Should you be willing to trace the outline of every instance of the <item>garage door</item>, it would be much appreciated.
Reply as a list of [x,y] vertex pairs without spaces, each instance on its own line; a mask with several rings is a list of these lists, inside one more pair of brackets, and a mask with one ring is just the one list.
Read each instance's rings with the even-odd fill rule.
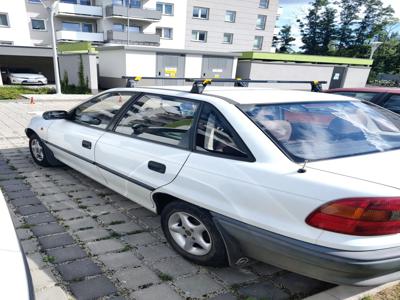
[[[175,54],[171,54],[157,53],[157,77],[171,77],[169,78],[178,77],[184,77],[185,63],[185,55]],[[173,80],[158,80],[157,84],[164,85],[174,85],[183,84],[183,81]]]
[[233,58],[213,56],[203,56],[202,71],[202,77],[205,78],[232,78]]

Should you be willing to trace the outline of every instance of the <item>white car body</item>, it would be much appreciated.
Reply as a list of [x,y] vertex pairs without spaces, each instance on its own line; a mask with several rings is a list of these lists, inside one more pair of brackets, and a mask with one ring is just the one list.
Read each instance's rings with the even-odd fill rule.
[[[294,91],[281,91],[265,89],[212,87],[203,94],[192,94],[184,90],[146,88],[116,89],[110,91],[150,93],[198,100],[211,104],[221,112],[243,141],[254,157],[254,161],[228,159],[133,138],[77,124],[69,120],[46,120],[41,117],[34,117],[28,127],[28,132],[34,132],[40,137],[59,160],[152,211],[157,213],[155,195],[166,194],[211,211],[222,227],[238,241],[245,255],[313,277],[334,282],[362,285],[376,284],[399,278],[399,274],[391,271],[390,275],[379,278],[354,278],[350,275],[326,271],[325,267],[319,266],[320,260],[309,259],[317,246],[326,255],[341,251],[345,258],[354,259],[351,268],[360,263],[358,254],[383,253],[389,249],[400,249],[400,234],[376,236],[355,236],[326,231],[307,225],[305,219],[321,205],[336,199],[359,197],[395,197],[400,195],[400,184],[397,176],[400,157],[400,150],[311,162],[305,166],[306,172],[298,172],[303,165],[290,160],[235,104],[247,104],[268,103],[269,99],[274,103],[326,101],[358,101],[351,98],[335,95]],[[267,233],[271,238],[286,241],[272,252],[268,249],[260,246],[263,242],[257,240],[258,233],[252,233],[253,243],[247,239],[245,232],[235,233],[238,226],[248,226],[255,230],[261,230],[260,235]],[[165,175],[148,170],[147,163],[153,160],[167,165]],[[299,250],[281,252],[289,241],[301,244]],[[89,150],[82,147],[82,140],[89,140],[93,147]],[[345,260],[344,265],[351,264]],[[373,259],[365,258],[367,262]]]
[[0,235],[2,238],[2,242],[0,242],[0,264],[2,267],[0,271],[0,277],[3,299],[34,299],[33,288],[31,278],[25,256],[21,249],[19,241],[15,231],[11,217],[6,202],[0,190]]
[[46,85],[48,82],[47,78],[43,75],[42,74],[28,73],[11,73],[7,74],[7,79],[6,81],[12,84],[28,84],[26,85],[33,84]]

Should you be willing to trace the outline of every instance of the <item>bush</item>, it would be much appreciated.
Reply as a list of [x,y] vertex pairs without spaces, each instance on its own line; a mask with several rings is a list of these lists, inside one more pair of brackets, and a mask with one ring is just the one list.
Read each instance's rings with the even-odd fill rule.
[[21,86],[3,86],[5,87],[0,87],[0,100],[17,99],[21,98],[21,94],[54,94],[55,90],[51,88],[44,87],[38,88],[32,88]]

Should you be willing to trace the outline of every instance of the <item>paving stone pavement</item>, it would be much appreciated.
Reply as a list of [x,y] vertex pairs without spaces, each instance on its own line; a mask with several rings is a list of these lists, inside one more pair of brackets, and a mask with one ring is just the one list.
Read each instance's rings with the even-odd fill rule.
[[81,174],[67,167],[43,168],[35,165],[30,155],[24,129],[35,112],[56,109],[67,109],[77,104],[77,101],[44,101],[31,105],[24,101],[0,101],[0,185],[7,201],[17,232],[27,256],[33,279],[37,299],[161,299],[227,299],[296,299],[308,296],[331,287],[331,285],[257,262],[242,268],[230,268],[218,269],[198,266],[187,261],[174,252],[166,242],[159,225],[159,217]]

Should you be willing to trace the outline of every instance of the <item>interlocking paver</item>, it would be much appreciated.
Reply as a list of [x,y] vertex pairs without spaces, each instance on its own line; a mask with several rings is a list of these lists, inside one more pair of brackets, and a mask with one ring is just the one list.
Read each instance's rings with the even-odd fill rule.
[[316,280],[298,274],[292,273],[287,273],[277,278],[272,280],[280,286],[282,286],[288,290],[293,295],[304,297],[316,293],[333,286],[327,283],[320,282]]
[[223,290],[223,286],[222,286],[206,274],[198,274],[193,276],[180,279],[174,282],[177,287],[184,292],[186,296],[199,298],[208,293],[215,292],[220,291],[218,290]]
[[212,269],[213,274],[214,273],[221,279],[225,282],[230,285],[242,283],[246,282],[251,281],[257,278],[257,276],[253,273],[248,270],[244,269],[232,268],[215,268],[217,269]]
[[109,252],[113,252],[121,250],[125,247],[125,245],[119,241],[114,239],[111,239],[107,240],[103,240],[94,242],[90,242],[86,244],[92,254],[96,255],[105,253]]
[[145,286],[149,284],[154,284],[160,282],[159,277],[153,272],[149,269],[144,266],[142,267],[122,270],[115,273],[114,276],[119,281],[121,285],[127,288],[135,290],[142,286]]
[[28,264],[30,270],[41,269],[47,266],[47,264],[48,263],[44,262],[43,257],[40,253],[34,253],[26,255]]
[[87,215],[81,210],[77,209],[71,209],[67,210],[64,210],[58,211],[54,213],[57,217],[63,220],[68,220],[80,218],[81,218]]
[[109,205],[105,205],[93,206],[87,209],[89,210],[91,214],[100,216],[100,215],[112,213],[116,213],[118,211],[114,207],[108,204]]
[[79,239],[80,240],[85,242],[90,241],[99,240],[97,239],[102,239],[106,238],[110,236],[110,232],[104,229],[101,229],[97,228],[95,229],[91,229],[80,231],[75,232],[75,234]]
[[72,292],[76,298],[82,300],[91,299],[95,299],[113,294],[117,292],[117,290],[110,280],[103,276],[92,279],[90,279],[79,282],[73,283],[70,286]]
[[184,299],[178,295],[171,287],[166,284],[162,284],[160,285],[152,286],[148,288],[140,290],[137,291],[131,294],[132,298],[133,298],[137,300],[152,300],[156,299],[171,300],[179,300]]
[[56,267],[62,276],[64,280],[69,281],[78,279],[89,276],[97,275],[101,273],[102,272],[98,265],[94,263],[89,259],[86,259],[82,260],[76,261],[69,263],[63,264]]
[[127,223],[125,223],[114,225],[112,225],[108,226],[108,228],[117,233],[122,235],[123,234],[127,234],[138,233],[144,230],[143,227],[142,227],[135,223],[131,222]]
[[114,253],[102,255],[98,256],[98,260],[100,260],[108,269],[115,270],[122,268],[139,266],[143,263],[134,255],[134,253],[129,251],[129,252]]
[[89,207],[91,206],[104,205],[106,204],[104,200],[103,199],[95,198],[87,198],[83,199],[79,199],[78,201],[80,205],[84,205]]
[[187,261],[181,257],[174,257],[167,260],[164,260],[153,264],[153,267],[161,272],[169,275],[173,277],[176,277],[188,274],[196,273],[199,267]]
[[[10,201],[12,205],[16,207],[28,205],[37,204],[41,204],[40,200],[35,197],[23,197],[25,198],[20,198],[13,200]],[[8,194],[7,195],[8,197]]]
[[58,211],[67,209],[76,208],[78,207],[78,204],[71,200],[61,202],[57,202],[47,203],[47,207],[48,206],[50,210],[54,211]]
[[37,244],[36,240],[32,239],[28,239],[30,240],[25,240],[21,242],[22,247],[25,253],[32,253],[37,251]]
[[161,227],[161,221],[159,216],[155,217],[151,217],[141,218],[140,221],[143,224],[148,228],[152,229],[156,229]]
[[130,209],[129,212],[128,210],[129,215],[133,216],[137,218],[144,217],[152,217],[157,216],[154,213],[146,209],[141,207],[141,208]]
[[145,260],[152,261],[156,261],[164,258],[171,257],[179,255],[178,254],[166,245],[156,245],[154,246],[140,247],[138,248],[138,252],[143,256]]
[[8,198],[11,199],[17,199],[22,198],[35,197],[36,195],[32,191],[28,190],[25,190],[21,191],[11,192],[7,193]]
[[122,223],[130,221],[130,219],[126,216],[124,214],[120,213],[116,212],[118,213],[111,213],[106,215],[102,215],[97,218],[100,222],[106,225],[112,225],[120,223]]
[[67,233],[61,233],[59,234],[42,237],[38,239],[43,249],[49,249],[63,246],[72,245],[74,242],[73,238]]
[[246,299],[247,298],[263,299],[262,298],[268,299],[285,300],[290,299],[290,295],[283,290],[272,284],[271,282],[266,281],[264,282],[258,283],[246,286],[239,289],[238,291],[242,298]]
[[147,232],[142,232],[144,233],[140,233],[129,235],[123,237],[121,238],[129,244],[129,245],[134,246],[145,245],[157,242],[156,238],[151,235],[151,234]]
[[261,276],[269,276],[282,271],[283,270],[279,268],[274,266],[259,262],[251,266],[250,267],[254,273],[255,273]]
[[64,232],[65,232],[65,228],[57,223],[49,223],[51,224],[37,225],[35,226],[31,229],[35,236],[36,235],[38,237]]
[[97,222],[92,219],[93,218],[88,217],[88,218],[77,219],[68,221],[65,221],[64,224],[70,229],[76,231],[84,229],[88,229],[90,228],[97,227],[98,226]]
[[38,197],[42,202],[46,203],[55,202],[59,202],[69,200],[69,197],[66,195],[62,193],[58,194],[56,194],[44,196],[38,195]]
[[53,256],[55,258],[54,261],[56,263],[60,263],[86,257],[87,255],[79,246],[75,245],[73,246],[62,248],[50,249],[46,251],[49,256]]
[[25,216],[40,213],[45,212],[49,211],[48,210],[45,206],[41,204],[36,204],[38,205],[32,205],[19,207],[17,210],[22,216]]
[[42,213],[25,217],[25,220],[27,224],[34,225],[45,223],[55,222],[56,220],[56,218],[49,213],[45,212],[46,213]]
[[20,240],[24,240],[29,239],[32,235],[32,231],[28,229],[17,229],[16,231],[17,235]]

